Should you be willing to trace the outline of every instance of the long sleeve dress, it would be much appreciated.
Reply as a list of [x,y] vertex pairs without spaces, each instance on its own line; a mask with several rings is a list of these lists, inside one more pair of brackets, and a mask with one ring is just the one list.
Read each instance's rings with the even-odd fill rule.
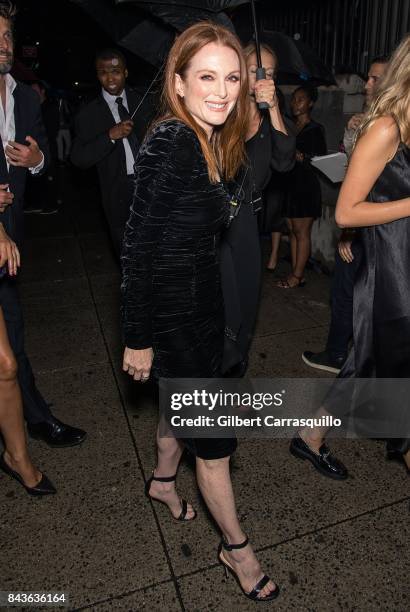
[[136,162],[136,181],[131,213],[125,232],[122,260],[123,271],[122,294],[123,337],[126,346],[132,349],[153,348],[154,356],[151,373],[156,378],[196,378],[217,376],[221,369],[223,346],[224,317],[219,268],[219,250],[220,234],[225,222],[227,213],[227,196],[223,184],[210,184],[206,163],[197,137],[191,129],[178,120],[168,120],[156,126],[140,149]]
[[[223,235],[221,247],[221,269],[226,321],[225,332],[226,333],[223,366],[224,373],[241,362],[246,363],[255,325],[260,295],[262,269],[258,222],[258,216],[252,207],[251,198],[253,190],[263,191],[270,179],[272,170],[283,172],[289,171],[293,167],[295,158],[295,138],[273,129],[269,117],[264,115],[259,131],[245,143],[249,166],[244,185],[244,196],[239,212]],[[239,183],[242,177],[238,177]]]

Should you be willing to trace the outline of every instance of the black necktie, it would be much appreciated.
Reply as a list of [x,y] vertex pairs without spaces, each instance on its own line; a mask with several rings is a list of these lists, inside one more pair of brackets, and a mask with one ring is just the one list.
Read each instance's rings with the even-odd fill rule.
[[[131,116],[126,108],[123,103],[123,98],[117,96],[116,101],[121,122],[131,120]],[[134,132],[131,132],[127,139],[130,145],[131,150],[135,161],[138,151],[139,147],[137,138]]]

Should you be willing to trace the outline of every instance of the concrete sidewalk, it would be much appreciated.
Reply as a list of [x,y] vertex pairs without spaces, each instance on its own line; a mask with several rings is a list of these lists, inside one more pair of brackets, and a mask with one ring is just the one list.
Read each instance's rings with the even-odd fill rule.
[[[73,192],[69,210],[50,217],[31,216],[21,276],[21,289],[26,319],[27,352],[35,369],[38,385],[59,418],[88,431],[88,438],[80,448],[52,450],[40,442],[30,441],[31,454],[58,487],[58,496],[31,500],[20,486],[5,476],[0,476],[1,591],[63,591],[69,594],[71,610],[219,611],[253,610],[255,605],[244,598],[233,578],[227,579],[215,559],[219,536],[199,498],[191,465],[182,464],[178,483],[181,493],[199,509],[197,521],[189,525],[175,524],[164,506],[150,503],[143,495],[143,485],[154,465],[154,434],[156,418],[152,389],[131,383],[121,371],[121,344],[119,332],[119,275],[99,213],[92,206],[86,211],[78,193]],[[283,611],[385,611],[404,612],[409,609],[410,480],[402,467],[384,462],[383,443],[371,441],[332,441],[332,447],[350,468],[351,476],[346,482],[335,482],[320,476],[307,462],[299,462],[288,454],[288,441],[244,441],[231,462],[239,515],[265,569],[282,587],[281,597],[270,607]],[[252,354],[251,371],[254,376],[312,377],[317,373],[303,365],[300,356],[304,349],[319,350],[324,346],[328,322],[328,279],[310,272],[306,288],[287,291],[275,289],[272,274],[265,274],[261,311]]]

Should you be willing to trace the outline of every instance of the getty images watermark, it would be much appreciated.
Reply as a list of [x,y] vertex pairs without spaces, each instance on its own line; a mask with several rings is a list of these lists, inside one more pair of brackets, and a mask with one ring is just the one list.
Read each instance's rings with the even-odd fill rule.
[[[341,419],[328,415],[318,417],[302,418],[278,417],[273,414],[268,414],[264,416],[244,416],[237,414],[220,414],[216,417],[202,414],[195,416],[182,416],[178,414],[170,416],[170,423],[172,427],[211,427],[215,426],[222,427],[287,427],[306,427],[310,428],[319,427],[340,427],[342,423]],[[191,393],[180,393],[176,392],[171,395],[170,407],[172,411],[178,411],[184,408],[205,408],[210,412],[220,408],[247,409],[257,411],[267,408],[283,406],[284,398],[286,391],[279,392],[274,394],[268,393],[253,393],[225,392],[221,389],[217,392],[210,392],[203,390],[195,390]]]
[[319,427],[326,430],[326,437],[373,438],[399,438],[410,435],[410,412],[407,407],[410,394],[410,379],[278,379],[161,379],[160,384],[160,412],[164,426],[162,435],[174,435],[181,438],[200,437],[205,438],[214,437],[221,438],[233,436],[260,438],[291,438],[298,429]]
[[329,415],[316,416],[299,407],[297,402],[292,402],[293,408],[289,409],[287,398],[287,390],[273,391],[264,390],[260,391],[250,388],[249,381],[223,381],[223,388],[215,388],[215,379],[202,386],[187,388],[186,380],[180,385],[174,381],[167,381],[166,392],[162,394],[162,410],[165,414],[167,424],[175,436],[182,437],[227,437],[231,435],[273,437],[269,430],[283,429],[282,434],[277,432],[273,435],[277,437],[286,437],[290,436],[289,430],[318,427],[337,428],[342,425],[342,419]]

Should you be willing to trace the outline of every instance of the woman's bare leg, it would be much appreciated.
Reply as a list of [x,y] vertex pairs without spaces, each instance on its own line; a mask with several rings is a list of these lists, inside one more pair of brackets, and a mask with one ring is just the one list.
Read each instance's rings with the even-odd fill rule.
[[[174,476],[177,472],[183,450],[183,446],[179,440],[174,437],[160,437],[163,432],[163,428],[159,425],[157,431],[157,465],[154,471],[154,476],[159,477],[167,477]],[[150,489],[150,496],[167,504],[172,514],[176,519],[181,513],[181,502],[176,490],[175,482],[171,482],[165,483],[153,480]],[[194,511],[191,504],[188,504],[186,519],[188,520],[193,517]]]
[[290,231],[291,250],[292,258],[292,272],[288,277],[285,284],[281,280],[278,286],[287,288],[298,286],[304,276],[305,267],[311,251],[311,230],[314,218],[294,218],[287,220],[289,225]]
[[292,271],[295,268],[297,259],[297,242],[296,237],[293,231],[293,220],[291,219],[287,219],[287,222],[289,230],[289,238],[291,254],[291,259]]
[[281,238],[281,232],[272,232],[271,237],[271,252],[269,260],[266,268],[273,270],[276,268],[278,261],[278,257]]
[[[326,435],[329,430],[329,427],[318,427],[310,428],[306,427],[299,432],[300,437],[306,442],[311,449],[318,453],[320,448],[324,441]],[[330,414],[325,408],[321,407],[314,416],[315,420],[323,417],[330,416]]]
[[17,365],[9,343],[2,310],[0,309],[0,429],[4,439],[5,445],[4,458],[9,467],[21,475],[25,484],[30,487],[34,487],[41,480],[42,476],[38,469],[33,465],[28,454],[23,416],[22,401],[17,379]]
[[[196,463],[198,484],[208,508],[222,532],[224,538],[227,543],[234,544],[242,543],[246,537],[240,525],[237,515],[229,468],[229,457],[215,460],[205,460],[197,457]],[[262,577],[263,573],[260,565],[249,543],[245,548],[228,552],[223,550],[222,554],[237,574],[242,586],[246,592],[250,592]],[[261,592],[261,596],[266,596],[275,589],[275,585],[271,580]]]
[[293,231],[295,235],[297,244],[297,250],[295,264],[292,272],[299,278],[303,278],[305,267],[311,252],[311,231],[314,219],[312,218],[301,218],[299,219],[292,219],[292,225]]

